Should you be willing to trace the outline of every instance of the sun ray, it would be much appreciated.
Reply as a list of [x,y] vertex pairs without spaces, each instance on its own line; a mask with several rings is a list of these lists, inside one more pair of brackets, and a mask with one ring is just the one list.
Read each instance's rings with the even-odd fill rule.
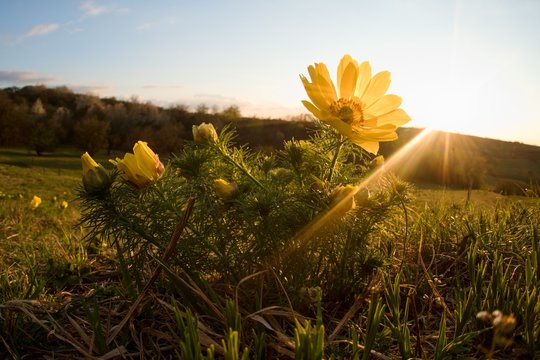
[[346,196],[339,202],[335,204],[326,211],[315,218],[308,224],[298,232],[291,242],[289,247],[283,251],[287,253],[295,248],[301,247],[306,242],[314,236],[321,228],[329,223],[339,211],[341,204],[351,200],[360,190],[365,189],[384,175],[390,172],[394,172],[404,166],[406,167],[411,166],[408,160],[420,151],[426,151],[421,145],[426,136],[431,133],[431,129],[423,129],[416,137],[410,141],[397,152],[387,160],[385,164],[377,169],[370,175],[359,183],[355,185],[355,189]]
[[449,179],[448,176],[448,167],[449,159],[448,161],[449,156],[450,140],[450,135],[449,133],[445,133],[445,137],[444,152],[443,156],[442,173],[444,183],[447,184]]

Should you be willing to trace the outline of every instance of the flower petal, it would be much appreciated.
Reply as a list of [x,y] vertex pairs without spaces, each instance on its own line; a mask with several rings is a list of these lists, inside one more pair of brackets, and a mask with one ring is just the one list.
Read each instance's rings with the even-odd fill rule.
[[358,65],[357,61],[353,59],[350,55],[345,55],[341,60],[338,68],[337,79],[337,83],[339,91],[339,98],[347,98],[351,96],[354,96],[354,92],[356,88],[356,83],[358,76]]
[[327,98],[323,94],[320,90],[318,86],[311,83],[302,75],[300,75],[301,79],[306,90],[307,95],[316,107],[321,108],[325,108],[329,106],[329,102]]
[[394,133],[397,127],[392,124],[385,124],[375,127],[368,128],[358,127],[354,127],[353,129],[354,131],[362,133],[366,138],[384,138],[389,134]]
[[368,141],[364,142],[360,142],[356,144],[358,145],[367,151],[373,154],[377,154],[379,149],[379,143],[374,141]]
[[137,162],[134,155],[130,153],[126,153],[123,159],[116,158],[116,165],[122,176],[126,180],[130,181],[135,180],[136,176],[137,168],[138,170]]
[[355,96],[361,98],[362,96],[365,92],[370,82],[371,78],[371,67],[369,63],[370,62],[364,61],[366,62],[361,63],[358,70],[358,79],[356,85]]
[[342,77],[346,67],[351,63],[356,63],[356,62],[349,54],[345,54],[347,55],[344,55],[340,62],[338,66],[337,74],[338,88],[340,87],[340,78]]
[[311,103],[307,101],[303,100],[305,101],[302,101],[303,105],[317,118],[320,120],[323,120],[323,113],[316,107]]
[[338,77],[339,86],[339,98],[348,98],[353,96],[356,88],[356,83],[358,76],[358,70],[357,66],[353,63],[349,63],[343,71],[341,77]]
[[158,176],[156,170],[157,159],[157,155],[148,147],[146,142],[138,141],[135,145],[133,149],[134,155],[137,162],[138,168],[141,175],[151,180],[157,180]]
[[374,116],[380,116],[388,113],[396,109],[401,105],[402,101],[401,97],[396,95],[390,94],[382,97],[373,103],[368,107],[367,107],[365,111],[370,114]]
[[326,83],[330,84],[333,91],[335,94],[335,89],[328,70],[325,64],[323,63],[316,63],[315,66],[316,72],[319,79],[324,80]]
[[337,96],[335,88],[333,83],[330,77],[327,69],[324,64],[317,64],[317,75],[313,82],[313,84],[317,86],[320,92],[322,97],[324,97],[326,102],[330,103],[337,100]]
[[365,92],[362,96],[361,99],[365,107],[368,108],[374,102],[383,96],[386,92],[390,84],[390,72],[386,71],[383,71],[376,74],[371,80]]
[[378,117],[377,119],[377,123],[379,126],[387,124],[391,124],[397,127],[405,124],[411,120],[411,119],[407,113],[402,109],[396,109],[396,110]]

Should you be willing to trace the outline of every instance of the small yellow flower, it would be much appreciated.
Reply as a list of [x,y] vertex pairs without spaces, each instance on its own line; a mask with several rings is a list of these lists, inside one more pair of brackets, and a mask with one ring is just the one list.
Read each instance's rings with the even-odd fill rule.
[[232,198],[236,193],[238,190],[238,186],[233,182],[229,182],[223,179],[218,179],[213,182],[214,191],[216,192],[217,196],[223,200],[228,200]]
[[99,164],[86,152],[81,156],[82,171],[83,173],[83,183],[85,190],[92,193],[99,192],[106,188],[110,187],[111,180],[106,170]]
[[218,138],[217,132],[212,124],[203,123],[197,126],[195,125],[192,126],[193,137],[195,142],[201,142],[211,140],[209,141],[215,142]]
[[302,81],[311,102],[303,101],[306,108],[322,121],[330,125],[353,142],[367,151],[376,154],[379,148],[379,142],[397,140],[396,128],[411,120],[405,111],[399,108],[401,101],[400,96],[389,94],[385,95],[390,83],[390,73],[386,71],[380,72],[371,77],[371,65],[367,61],[360,64],[349,55],[345,55],[340,61],[337,74],[337,92],[331,79],[326,65],[322,63],[317,63],[308,67],[311,83],[305,76],[300,75]]
[[60,208],[62,209],[66,209],[68,206],[68,202],[66,200],[62,200],[60,204]]
[[138,141],[134,146],[133,153],[126,153],[123,159],[109,160],[112,164],[116,165],[121,174],[124,179],[139,188],[144,188],[160,178],[164,171],[164,166],[159,159],[158,155],[156,154],[148,147],[146,142]]
[[42,202],[41,198],[35,195],[34,195],[30,203],[30,207],[33,209],[35,209],[40,206],[41,202]]

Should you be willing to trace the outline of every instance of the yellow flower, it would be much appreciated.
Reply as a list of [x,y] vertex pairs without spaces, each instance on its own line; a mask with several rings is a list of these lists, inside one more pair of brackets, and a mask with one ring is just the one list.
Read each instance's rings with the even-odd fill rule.
[[41,202],[42,202],[41,198],[35,195],[34,195],[30,203],[30,207],[33,209],[35,209],[40,206]]
[[111,180],[106,170],[100,165],[86,152],[81,156],[82,171],[83,173],[83,184],[86,191],[94,193],[97,193],[110,186]]
[[211,123],[209,124],[203,123],[197,126],[193,124],[192,129],[193,137],[195,142],[201,142],[209,140],[215,142],[218,138],[217,132],[216,131],[214,127]]
[[164,167],[159,158],[147,145],[147,143],[139,140],[134,146],[133,153],[126,153],[123,159],[109,160],[112,164],[116,165],[123,178],[137,187],[142,188],[147,186],[158,179],[164,173]]
[[218,179],[213,182],[213,186],[217,196],[223,200],[227,200],[231,198],[235,195],[238,190],[238,186],[233,182],[229,182],[223,179]]
[[62,209],[66,209],[68,206],[68,202],[66,200],[62,200],[60,204],[60,208]]
[[331,79],[326,65],[322,63],[317,63],[308,67],[311,83],[305,76],[300,75],[302,81],[311,102],[303,101],[306,108],[322,121],[332,126],[354,143],[372,153],[377,154],[379,147],[379,142],[397,140],[396,128],[411,120],[405,111],[399,108],[401,101],[400,96],[389,94],[385,95],[390,83],[390,73],[386,71],[379,72],[372,77],[370,64],[366,61],[360,64],[349,55],[345,55],[340,61],[337,74],[337,92]]

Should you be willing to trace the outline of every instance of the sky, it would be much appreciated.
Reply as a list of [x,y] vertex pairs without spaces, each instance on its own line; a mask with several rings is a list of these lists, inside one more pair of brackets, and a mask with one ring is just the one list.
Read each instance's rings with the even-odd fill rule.
[[407,126],[426,127],[460,133],[540,145],[540,0],[392,0],[369,1],[271,0],[157,0],[153,1],[103,0],[0,0],[0,87],[42,84],[52,87],[65,85],[78,92],[128,99],[132,96],[164,106],[183,104],[193,110],[201,103],[220,110],[231,105],[239,105],[242,115],[277,118],[309,113],[300,103],[307,98],[298,75],[307,73],[307,65],[323,61],[334,76],[341,56],[349,54],[359,61],[369,60],[375,72],[388,70],[393,74],[389,92],[403,97],[402,107],[413,119]]

